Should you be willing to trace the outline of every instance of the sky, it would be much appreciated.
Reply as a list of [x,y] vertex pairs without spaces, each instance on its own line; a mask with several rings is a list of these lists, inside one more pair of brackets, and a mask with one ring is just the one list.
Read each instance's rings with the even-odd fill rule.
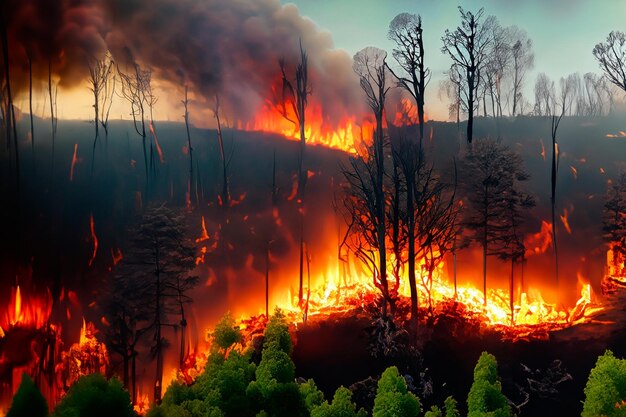
[[331,33],[336,47],[347,50],[351,54],[367,46],[375,46],[391,52],[393,45],[387,38],[388,23],[399,13],[406,12],[422,15],[425,43],[425,59],[433,74],[427,90],[426,111],[431,118],[440,120],[447,119],[447,110],[438,95],[440,81],[451,60],[440,52],[442,36],[446,28],[454,29],[460,21],[458,5],[475,12],[483,6],[486,15],[495,15],[502,26],[517,26],[526,31],[533,42],[535,57],[535,69],[529,74],[525,95],[532,102],[532,89],[538,72],[544,72],[553,80],[574,72],[601,72],[592,54],[592,49],[598,42],[603,41],[611,30],[626,31],[626,0],[469,0],[459,1],[437,0],[294,0],[288,1],[280,0],[283,4],[294,3],[303,15],[311,19],[321,28]]
[[[429,119],[448,120],[447,99],[441,96],[439,87],[445,71],[450,65],[450,59],[441,52],[441,37],[446,29],[454,29],[460,22],[458,5],[475,12],[483,6],[486,15],[495,15],[503,26],[517,26],[526,31],[533,42],[535,57],[535,68],[528,74],[525,91],[526,99],[533,103],[533,87],[538,72],[544,72],[554,80],[572,73],[601,72],[591,52],[595,44],[604,40],[611,30],[626,31],[626,0],[616,0],[420,0],[241,0],[237,3],[264,4],[294,4],[302,15],[309,19],[321,30],[329,33],[335,48],[346,50],[350,56],[366,46],[375,46],[391,52],[394,46],[387,38],[388,24],[398,13],[407,12],[421,15],[423,19],[426,63],[433,73],[426,94],[426,112]],[[92,104],[86,83],[73,89],[60,92],[58,105],[60,118],[92,119]],[[157,90],[164,99],[156,104],[155,120],[181,120],[180,97],[168,97],[167,86],[161,91]],[[210,29],[199,24],[194,35],[208,52],[212,51]],[[112,119],[129,118],[127,104],[117,99],[110,114]],[[45,94],[36,94],[35,114],[46,115]],[[185,5],[221,5],[220,1],[229,2],[236,0],[186,0]],[[161,30],[164,36],[184,38],[184,30],[176,28],[169,31]],[[27,108],[27,94],[20,94],[16,101],[19,108]],[[159,12],[158,4],[168,4],[164,2],[149,4],[148,10]],[[235,24],[232,30],[234,35],[243,31]],[[211,9],[208,18],[220,12],[218,6],[216,11]],[[280,40],[274,40],[273,48],[279,48]],[[393,66],[391,55],[388,59]]]

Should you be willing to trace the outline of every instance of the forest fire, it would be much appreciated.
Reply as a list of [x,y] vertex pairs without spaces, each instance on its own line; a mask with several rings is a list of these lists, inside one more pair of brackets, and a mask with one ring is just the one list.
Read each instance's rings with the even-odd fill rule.
[[[331,6],[276,0],[12,1],[0,7],[0,193],[8,203],[0,205],[0,415],[118,417],[387,416],[576,415],[582,402],[584,417],[609,416],[626,403],[626,362],[607,349],[623,352],[626,324],[626,188],[622,91],[626,89],[626,34],[613,31],[590,52],[572,54],[572,68],[586,68],[595,59],[602,73],[555,74],[561,66],[543,67],[546,52],[571,53],[560,38],[524,31],[522,22],[489,14],[509,11],[495,4],[483,9],[424,4],[418,12],[346,0],[318,26],[313,17]],[[589,34],[569,21],[590,6],[581,4],[554,21],[572,45],[588,45]],[[384,24],[385,38],[356,51],[353,45],[380,32],[378,16],[396,15]],[[347,15],[352,20],[334,40],[331,31]],[[544,7],[520,8],[519,20]]]
[[[366,120],[360,122],[353,116],[347,116],[337,125],[324,116],[321,105],[314,102],[308,106],[305,133],[307,144],[323,146],[344,151],[351,154],[355,152],[355,147],[364,140],[371,138],[374,124]],[[294,140],[300,140],[300,133],[293,109],[287,107],[283,109],[277,107],[268,102],[262,106],[252,121],[248,122],[238,122],[236,126],[239,130],[273,132]]]

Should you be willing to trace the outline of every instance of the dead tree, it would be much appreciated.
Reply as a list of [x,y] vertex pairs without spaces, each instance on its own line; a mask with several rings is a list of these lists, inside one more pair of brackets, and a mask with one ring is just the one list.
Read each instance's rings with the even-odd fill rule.
[[[181,354],[183,361],[186,350],[184,341],[186,325],[185,307],[191,300],[187,293],[198,281],[198,277],[189,274],[195,267],[195,251],[187,238],[182,215],[162,205],[147,208],[137,226],[131,233],[124,258],[118,268],[120,279],[136,282],[131,299],[137,302],[136,309],[146,316],[139,324],[141,331],[152,336],[151,353],[156,362],[154,385],[154,402],[161,403],[164,353],[167,339],[163,331],[167,328],[182,329]],[[173,322],[174,317],[178,317],[178,323]]]
[[219,97],[220,96],[216,95],[215,100],[215,106],[213,110],[214,116],[216,120],[217,126],[217,135],[220,152],[221,159],[222,163],[222,187],[220,196],[221,200],[222,207],[228,207],[229,202],[230,198],[229,190],[228,177],[228,162],[226,157],[224,144],[222,132],[221,121],[219,113],[220,107],[220,102]]
[[523,97],[523,90],[527,74],[534,66],[534,55],[532,47],[532,42],[528,37],[526,32],[514,26],[509,29],[510,36],[513,43],[511,47],[511,52],[512,64],[510,69],[512,80],[511,86],[512,106],[511,116],[516,116],[520,110]]
[[284,59],[279,60],[282,77],[282,96],[278,108],[283,117],[298,127],[300,138],[300,144],[298,156],[298,183],[297,198],[300,221],[299,266],[299,282],[298,303],[302,308],[303,298],[304,248],[305,248],[304,228],[305,216],[305,190],[308,173],[304,166],[305,162],[306,148],[305,126],[306,112],[308,101],[308,97],[312,92],[310,84],[308,80],[308,56],[300,40],[300,60],[296,66],[293,78],[287,76],[286,69],[286,63]]
[[444,74],[448,77],[440,82],[440,95],[444,93],[450,102],[448,110],[450,120],[456,121],[457,129],[458,131],[460,128],[460,119],[462,113],[467,113],[467,111],[461,95],[463,90],[463,78],[460,72],[459,66],[454,62]]
[[460,7],[461,23],[454,31],[446,30],[442,39],[443,43],[442,52],[448,55],[457,64],[464,79],[462,91],[462,99],[466,105],[468,113],[467,138],[468,143],[472,144],[474,111],[476,106],[482,73],[492,39],[489,35],[489,28],[495,23],[495,18],[489,16],[483,23],[482,18],[484,10],[482,8],[476,13],[469,12]]
[[572,82],[572,78],[568,77],[568,79],[560,78],[558,98],[553,86],[549,91],[552,91],[551,98],[552,103],[550,107],[552,109],[551,118],[551,135],[552,145],[551,168],[551,209],[552,231],[552,238],[555,261],[555,281],[558,286],[559,279],[559,263],[557,239],[556,208],[556,188],[558,172],[559,154],[559,150],[557,140],[557,134],[560,123],[567,110],[571,104]]
[[[97,59],[89,63],[89,90],[92,92],[94,101],[94,127],[95,131],[92,152],[91,177],[93,173],[95,162],[95,154],[97,142],[99,136],[100,114],[107,105],[110,96],[107,96],[107,85],[114,71],[114,61],[108,56],[102,59]],[[108,110],[107,112],[107,120],[108,118]]]
[[[414,213],[414,179],[415,163],[419,165],[422,153],[425,121],[424,115],[425,91],[430,75],[430,69],[425,67],[423,33],[421,16],[405,13],[401,13],[392,20],[389,26],[388,38],[396,44],[392,54],[404,73],[404,75],[388,66],[389,70],[397,80],[399,85],[411,95],[416,104],[417,108],[419,127],[419,147],[415,147],[413,141],[404,141],[403,152],[394,152],[394,176],[398,166],[401,166],[406,184],[406,213]],[[417,326],[418,298],[416,284],[415,257],[415,229],[414,216],[410,215],[407,219],[406,232],[408,277],[411,289],[411,325],[414,330]],[[396,187],[396,194],[398,194],[399,182],[395,181]],[[393,241],[397,241],[399,236],[394,236]],[[398,201],[397,195],[393,201]],[[416,153],[420,158],[415,158]]]
[[623,32],[617,31],[612,31],[608,36],[606,42],[597,43],[593,50],[593,54],[605,75],[609,81],[626,92],[626,36]]
[[57,121],[56,111],[58,91],[58,87],[53,83],[52,76],[52,61],[53,60],[49,59],[48,64],[48,91],[50,106],[51,127],[52,149],[52,170],[54,170],[55,139],[56,137],[57,126],[58,120]]
[[4,12],[4,7],[0,5],[0,34],[3,52],[4,70],[4,77],[7,99],[6,104],[5,119],[7,147],[9,146],[12,134],[13,140],[16,168],[16,190],[19,194],[20,175],[19,162],[19,154],[16,119],[12,91],[11,87],[9,42],[8,38],[6,22]]
[[[183,117],[185,121],[186,130],[187,138],[187,147],[189,155],[189,172],[186,203],[188,208],[191,209],[191,201],[192,187],[194,187],[193,172],[193,149],[191,141],[188,106],[189,102],[188,97],[188,87],[189,86],[185,85],[184,92],[184,98],[182,102],[184,108],[184,112]],[[197,190],[196,193],[195,198],[197,206],[199,204]]]
[[461,182],[467,202],[467,207],[464,225],[469,230],[471,239],[481,245],[483,254],[483,282],[484,304],[487,305],[487,257],[499,254],[501,241],[510,233],[509,215],[511,201],[517,201],[509,198],[515,190],[521,190],[521,182],[528,180],[529,176],[523,169],[523,161],[519,155],[506,146],[493,140],[481,140],[472,147],[462,161]]
[[29,110],[31,137],[31,150],[34,156],[34,144],[35,140],[34,127],[33,100],[33,77],[32,60],[31,53],[27,51],[27,56],[29,71]]
[[430,69],[425,67],[423,33],[421,16],[405,13],[401,13],[392,20],[389,26],[388,38],[396,44],[392,54],[394,58],[405,74],[401,74],[388,66],[390,71],[397,80],[399,85],[411,95],[417,107],[419,126],[419,146],[421,150],[424,133],[424,119],[425,92],[430,76]]
[[132,72],[126,73],[122,72],[118,66],[121,83],[121,96],[128,101],[130,105],[134,128],[137,134],[141,137],[143,152],[146,181],[146,189],[148,188],[150,180],[148,158],[146,143],[147,136],[145,122],[146,110],[148,98],[147,96],[148,86],[150,82],[151,75],[149,70],[142,70],[138,64],[134,64]]
[[387,272],[386,219],[387,199],[384,186],[386,151],[387,147],[383,127],[383,120],[386,96],[389,90],[387,84],[386,53],[378,48],[368,47],[356,53],[354,57],[353,69],[359,77],[361,87],[365,93],[368,104],[374,115],[376,123],[372,144],[365,147],[364,154],[351,158],[349,168],[343,170],[348,186],[346,204],[349,225],[347,233],[352,237],[349,247],[361,261],[369,267],[373,275],[374,283],[381,291],[383,300],[383,316],[387,315],[388,304],[393,308],[394,297],[389,288]]

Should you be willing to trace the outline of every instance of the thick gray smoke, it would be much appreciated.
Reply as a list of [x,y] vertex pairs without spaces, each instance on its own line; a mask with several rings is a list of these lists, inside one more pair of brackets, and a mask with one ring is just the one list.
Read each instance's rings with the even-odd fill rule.
[[321,106],[324,119],[331,125],[348,114],[360,113],[361,101],[358,81],[352,70],[351,57],[344,51],[334,49],[330,34],[319,30],[312,21],[301,16],[294,5],[281,5],[278,0],[9,0],[4,9],[10,35],[12,67],[16,68],[16,88],[26,86],[27,50],[31,54],[36,77],[46,79],[49,61],[62,86],[71,86],[86,77],[88,60],[100,56],[108,49],[122,68],[132,60],[144,67],[152,69],[154,77],[178,87],[187,83],[206,104],[219,94],[224,113],[240,120],[249,120],[263,103],[273,98],[272,87],[280,86],[279,59],[283,58],[292,70],[298,60],[300,40],[309,57],[309,69],[313,92],[312,100]]

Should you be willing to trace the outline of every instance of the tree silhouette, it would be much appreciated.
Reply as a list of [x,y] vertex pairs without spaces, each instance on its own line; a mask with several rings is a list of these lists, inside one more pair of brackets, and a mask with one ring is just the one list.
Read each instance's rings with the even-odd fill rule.
[[490,29],[495,22],[495,18],[489,17],[483,21],[482,19],[484,11],[482,7],[476,14],[459,7],[461,18],[461,25],[452,31],[446,29],[442,39],[443,45],[441,51],[449,56],[459,67],[459,72],[464,76],[461,91],[461,96],[468,113],[467,138],[468,144],[472,143],[474,113],[477,102],[479,88],[481,84],[481,78],[492,41],[490,34]]
[[[132,292],[131,300],[134,308],[143,314],[133,320],[140,320],[140,332],[152,334],[151,352],[156,361],[156,370],[154,382],[154,401],[159,402],[161,398],[163,370],[163,353],[166,341],[163,331],[165,327],[181,328],[181,359],[186,354],[185,335],[186,323],[185,306],[192,301],[187,292],[198,283],[198,277],[189,274],[195,267],[195,250],[186,236],[183,215],[168,208],[164,205],[154,205],[145,210],[136,228],[131,231],[128,247],[125,251],[125,257],[119,265],[117,275],[125,287],[125,294]],[[172,321],[173,317],[178,317],[178,323]]]
[[626,91],[626,36],[623,32],[617,31],[612,31],[608,36],[606,41],[596,44],[593,50],[593,55],[597,60],[606,77],[614,84],[622,90]]
[[393,296],[389,288],[387,273],[386,216],[387,198],[384,185],[385,175],[385,161],[388,154],[383,125],[383,119],[386,95],[390,89],[387,85],[386,52],[373,47],[368,47],[355,54],[353,68],[360,80],[360,85],[366,95],[368,105],[374,114],[376,125],[372,144],[364,147],[362,154],[350,159],[350,169],[343,169],[344,175],[348,183],[348,197],[345,201],[348,217],[348,226],[347,235],[352,235],[349,246],[358,258],[368,265],[373,275],[375,285],[380,289],[383,297],[383,316],[387,314],[387,304],[393,305]]
[[[461,162],[461,179],[467,205],[465,224],[469,231],[471,239],[482,246],[483,254],[483,282],[484,304],[487,305],[487,256],[499,255],[507,244],[515,244],[515,239],[511,238],[513,223],[511,209],[521,209],[524,195],[520,184],[530,178],[523,168],[523,161],[519,155],[506,146],[493,140],[485,139],[476,143]],[[519,222],[516,214],[515,225]]]

